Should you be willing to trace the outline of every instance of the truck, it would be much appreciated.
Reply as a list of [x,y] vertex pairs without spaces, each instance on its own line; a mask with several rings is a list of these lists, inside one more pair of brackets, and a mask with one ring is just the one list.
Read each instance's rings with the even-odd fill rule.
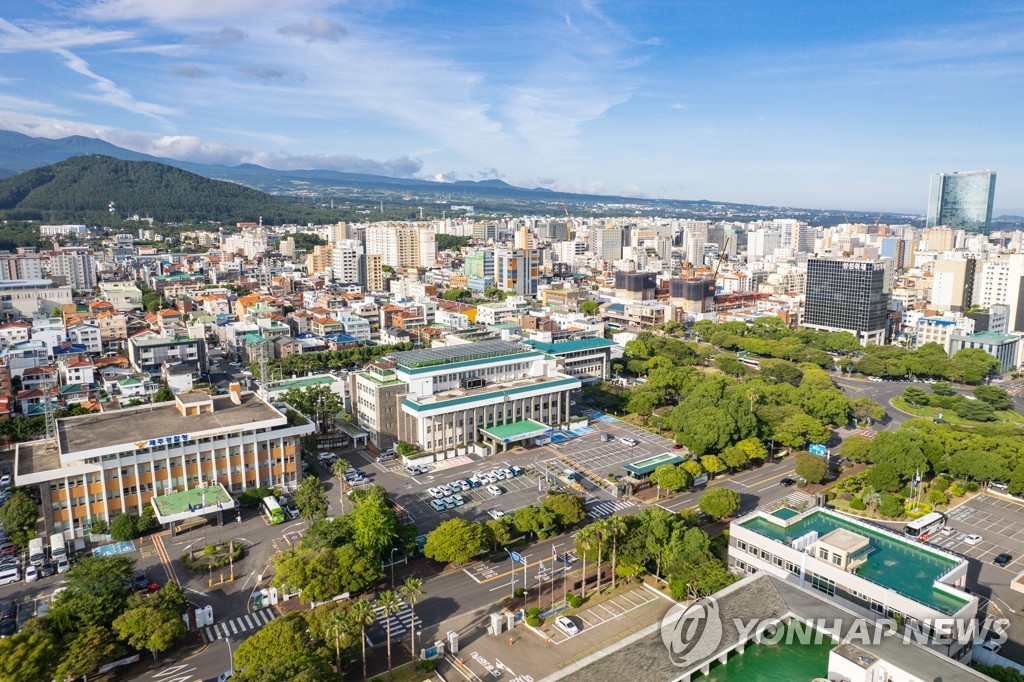
[[50,550],[52,559],[56,563],[62,558],[66,558],[67,552],[64,537],[62,533],[55,533],[50,536]]

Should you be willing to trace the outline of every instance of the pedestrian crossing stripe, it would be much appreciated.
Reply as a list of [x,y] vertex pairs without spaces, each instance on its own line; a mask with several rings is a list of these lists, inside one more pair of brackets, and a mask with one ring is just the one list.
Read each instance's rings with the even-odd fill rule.
[[204,628],[204,633],[208,642],[229,637],[255,628],[257,629],[267,624],[278,616],[270,607]]
[[404,634],[408,631],[410,627],[420,627],[422,622],[418,615],[411,623],[411,615],[412,611],[408,605],[403,605],[398,611],[394,613],[388,618],[384,618],[383,607],[379,606],[373,608],[377,615],[377,625],[382,633],[387,633],[387,621],[390,621],[392,637]]
[[636,506],[634,502],[628,501],[605,501],[593,505],[588,508],[587,516],[596,519],[612,515],[615,512],[631,508]]

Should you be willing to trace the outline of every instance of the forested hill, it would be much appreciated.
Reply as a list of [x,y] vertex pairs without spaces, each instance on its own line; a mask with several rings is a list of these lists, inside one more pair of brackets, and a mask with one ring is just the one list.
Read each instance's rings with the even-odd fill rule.
[[91,155],[70,158],[61,162],[37,168],[0,181],[0,212],[9,218],[27,220],[99,222],[111,220],[110,203],[114,203],[114,213],[119,216],[136,214],[163,222],[199,221],[255,221],[261,217],[268,223],[301,219],[308,208],[234,183],[208,179],[190,172],[155,162],[122,160],[105,156]]

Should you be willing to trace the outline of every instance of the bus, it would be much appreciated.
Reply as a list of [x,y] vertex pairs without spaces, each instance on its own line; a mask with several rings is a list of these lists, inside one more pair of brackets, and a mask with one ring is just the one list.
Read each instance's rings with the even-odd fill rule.
[[45,551],[43,543],[43,538],[37,537],[30,540],[29,545],[28,554],[29,562],[34,565],[38,566],[43,564],[45,560]]
[[64,537],[62,533],[55,533],[50,536],[50,551],[52,559],[55,563],[67,555]]
[[747,367],[757,370],[760,370],[759,360],[748,356],[741,356],[737,358],[740,363]]
[[285,515],[283,510],[278,503],[275,497],[268,496],[262,499],[262,509],[264,514],[267,518],[268,522],[272,524],[279,524],[285,522]]
[[930,535],[935,533],[942,529],[946,523],[946,515],[939,512],[932,512],[923,516],[908,523],[905,528],[905,533],[910,536],[922,542],[926,541]]

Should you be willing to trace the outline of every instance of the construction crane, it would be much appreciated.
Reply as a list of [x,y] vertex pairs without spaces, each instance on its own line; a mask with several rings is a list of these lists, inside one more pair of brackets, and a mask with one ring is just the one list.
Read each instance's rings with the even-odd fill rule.
[[564,198],[562,198],[562,202],[564,211],[567,217],[567,228],[568,238],[570,241],[574,239],[572,217],[571,213],[568,210],[566,202]]
[[722,251],[719,255],[718,261],[713,272],[712,279],[717,281],[717,275],[724,257],[724,255],[727,251],[729,242],[731,238],[731,235],[727,235],[725,239],[723,245]]

